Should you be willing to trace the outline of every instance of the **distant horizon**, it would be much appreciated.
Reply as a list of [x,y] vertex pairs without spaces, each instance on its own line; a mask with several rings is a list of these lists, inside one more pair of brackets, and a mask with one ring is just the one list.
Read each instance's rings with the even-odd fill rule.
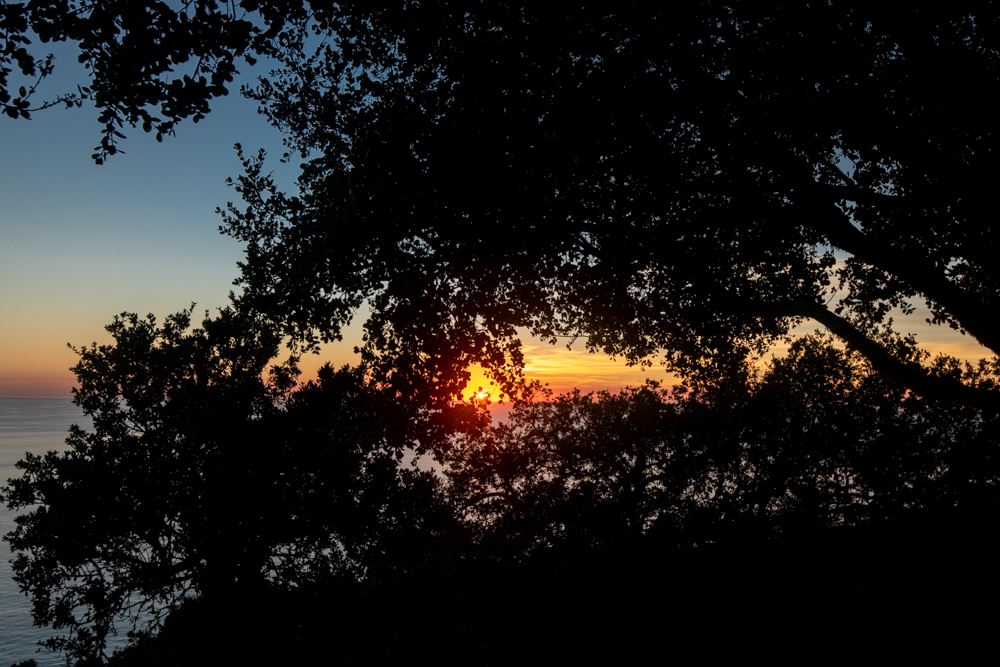
[[[572,351],[563,346],[549,345],[535,339],[525,345],[525,376],[529,381],[536,380],[548,386],[556,396],[578,389],[584,393],[606,391],[616,392],[627,386],[641,386],[650,378],[668,387],[680,381],[677,377],[666,372],[655,357],[644,371],[638,366],[629,367],[623,360],[612,361],[607,355],[587,352],[579,341]],[[949,329],[928,324],[924,313],[919,309],[916,314],[897,318],[897,332],[916,334],[918,344],[933,355],[945,354],[972,362],[993,356],[969,336],[964,336]],[[61,372],[46,371],[38,374],[2,372],[4,364],[0,364],[0,397],[23,398],[70,398],[77,379],[69,369],[76,363],[76,355],[65,346],[65,370]],[[324,346],[320,355],[305,355],[300,362],[302,383],[315,379],[317,370],[328,361],[336,367],[356,364],[359,358],[353,354],[353,346],[360,343],[360,336],[355,336],[361,325],[356,322],[345,334],[345,341]],[[481,386],[488,389],[489,383],[480,369],[472,367],[472,379],[466,387],[466,394]],[[796,331],[800,334],[823,328],[807,323]],[[775,346],[764,359],[784,353],[785,345]],[[169,313],[156,313],[159,320]]]

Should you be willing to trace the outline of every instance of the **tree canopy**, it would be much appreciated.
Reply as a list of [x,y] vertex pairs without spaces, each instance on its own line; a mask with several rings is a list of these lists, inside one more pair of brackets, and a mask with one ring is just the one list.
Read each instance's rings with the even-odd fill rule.
[[[507,421],[466,435],[443,457],[452,495],[499,550],[512,549],[520,553],[592,551],[596,549],[631,551],[645,541],[669,545],[740,545],[788,540],[806,542],[836,529],[846,530],[951,512],[989,513],[997,469],[995,418],[984,419],[978,410],[908,396],[904,386],[878,375],[862,355],[837,348],[831,336],[814,334],[796,340],[785,356],[773,359],[764,371],[747,370],[714,387],[662,389],[654,382],[617,393],[542,395],[516,405]],[[943,362],[971,383],[996,380],[998,369],[954,366],[954,359]],[[899,341],[901,355],[927,357],[909,341]]]
[[[678,370],[691,371],[762,350],[802,320],[816,320],[911,389],[982,407],[996,407],[996,396],[937,377],[895,355],[877,340],[895,308],[906,313],[925,302],[935,323],[965,332],[995,354],[1000,348],[990,316],[998,288],[987,184],[997,139],[989,108],[997,83],[997,12],[989,2],[916,3],[905,20],[870,3],[840,2],[773,8],[750,3],[696,3],[656,13],[629,3],[604,3],[566,10],[502,3],[403,2],[376,8],[345,3],[317,8],[301,2],[224,4],[205,1],[174,11],[162,3],[72,6],[54,1],[3,5],[7,42],[4,58],[27,74],[48,70],[25,49],[25,35],[77,40],[95,81],[88,89],[108,127],[98,160],[110,153],[123,123],[167,133],[180,118],[201,116],[231,78],[238,58],[265,54],[282,64],[247,94],[287,136],[288,146],[309,157],[294,196],[276,192],[259,158],[249,158],[237,188],[248,206],[231,208],[224,229],[249,245],[242,280],[245,298],[301,341],[334,338],[363,304],[369,304],[368,361],[399,377],[409,368],[430,393],[452,396],[461,385],[461,369],[471,361],[517,369],[519,327],[551,340],[580,337],[588,347],[635,361],[661,356]],[[196,78],[179,73],[185,58],[197,59]],[[22,101],[4,99],[9,115],[21,115]],[[158,104],[164,120],[149,115]]]
[[[855,604],[899,605],[898,594],[947,599],[994,585],[976,559],[990,558],[988,522],[998,506],[997,415],[919,397],[876,373],[862,355],[835,347],[831,336],[805,336],[761,372],[746,364],[723,383],[666,391],[653,384],[616,393],[540,395],[515,407],[507,423],[472,425],[427,445],[441,467],[438,473],[409,465],[404,454],[422,420],[394,395],[355,370],[323,368],[317,381],[295,386],[293,366],[279,366],[262,376],[281,339],[268,323],[226,310],[192,331],[187,310],[163,321],[124,314],[108,326],[114,344],[79,349],[77,404],[93,418],[94,430],[71,429],[67,452],[26,457],[0,497],[12,509],[26,510],[10,535],[16,581],[32,598],[34,620],[63,633],[47,643],[81,665],[104,662],[110,637],[128,627],[134,640],[111,664],[215,664],[225,661],[412,655],[413,642],[433,631],[448,638],[441,651],[447,660],[502,649],[514,631],[558,634],[561,654],[592,650],[587,629],[667,627],[684,643],[693,605],[752,599],[767,622],[795,628],[787,610],[812,610],[842,624]],[[913,593],[911,575],[962,560],[961,584]],[[940,358],[934,372],[955,375],[972,386],[996,381],[998,370]],[[897,354],[927,361],[911,341],[901,340]],[[755,575],[732,586],[732,567]],[[649,599],[670,603],[651,613]]]
[[[544,613],[498,602],[481,628],[458,617],[516,583],[529,595],[560,576],[573,601],[616,584],[628,566],[638,580],[664,571],[662,555],[697,545],[750,562],[745,546],[769,544],[822,560],[833,537],[858,536],[870,555],[887,529],[912,520],[944,546],[978,533],[996,502],[997,358],[974,365],[929,355],[892,331],[892,314],[926,304],[933,320],[1000,352],[991,316],[999,287],[987,181],[998,140],[989,108],[997,85],[997,13],[989,2],[916,3],[905,20],[871,3],[837,2],[774,8],[748,2],[693,3],[659,12],[620,2],[564,9],[497,2],[361,4],[158,2],[0,3],[0,106],[15,120],[31,116],[34,83],[13,93],[14,74],[45,80],[53,66],[26,39],[77,41],[93,81],[34,108],[94,101],[105,129],[94,160],[116,154],[126,125],[168,136],[182,119],[198,120],[233,79],[239,59],[275,58],[278,68],[246,91],[305,161],[295,194],[276,189],[261,153],[246,155],[235,187],[245,202],[224,210],[223,231],[248,245],[236,304],[192,330],[189,310],[158,322],[126,313],[107,327],[114,344],[78,349],[76,402],[94,421],[94,431],[72,430],[67,452],[27,457],[1,495],[11,509],[29,509],[10,536],[19,585],[35,600],[35,620],[69,633],[51,643],[82,659],[102,656],[120,618],[172,619],[190,634],[213,611],[275,594],[317,593],[312,605],[288,613],[281,627],[322,644],[329,616],[310,620],[337,582],[373,581],[384,594],[413,572],[430,573],[435,590],[478,590],[442,599],[461,645],[483,647],[488,634]],[[436,410],[463,387],[468,363],[483,362],[505,381],[519,379],[522,327],[555,343],[562,336],[634,362],[660,357],[693,382],[667,393],[655,385],[595,396],[572,394],[517,405],[508,424],[491,427],[481,409]],[[315,382],[298,385],[295,364],[271,366],[285,335],[306,349],[337,336],[363,305],[369,308],[362,369],[323,369]],[[378,625],[429,617],[427,596],[417,587],[376,601]],[[809,318],[828,328],[848,349],[821,335],[803,338],[761,372],[748,362]],[[776,580],[795,590],[801,574],[849,608],[862,593],[842,597],[830,570],[801,568],[761,579],[758,600]],[[407,446],[435,455],[441,474],[399,465]],[[729,587],[703,548],[686,564]],[[410,649],[405,628],[379,640],[401,653]],[[564,626],[587,619],[583,605],[566,610]],[[649,608],[624,594],[607,608]],[[638,568],[636,552],[653,546],[656,560]],[[186,634],[163,632],[184,658]],[[595,585],[585,591],[573,578],[581,572]]]
[[936,322],[971,335],[992,353],[1000,350],[989,312],[998,288],[986,182],[997,140],[986,100],[997,83],[996,15],[988,5],[917,5],[907,23],[864,4],[840,3],[773,10],[753,5],[700,3],[658,14],[620,3],[563,11],[488,2],[467,13],[445,2],[390,9],[357,19],[378,27],[309,58],[306,40],[281,53],[286,70],[251,93],[276,125],[288,129],[290,146],[311,154],[294,196],[280,196],[252,158],[238,187],[249,207],[230,209],[226,230],[250,245],[242,279],[246,297],[301,338],[335,332],[365,299],[374,309],[368,326],[370,356],[396,368],[425,367],[424,376],[449,376],[443,364],[516,362],[520,326],[545,338],[582,337],[588,347],[636,361],[662,354],[675,369],[692,371],[763,350],[798,322],[814,319],[912,389],[983,407],[996,407],[996,398],[935,377],[878,343],[894,308],[908,312],[924,301]]
[[64,632],[47,643],[77,661],[104,656],[112,635],[146,625],[158,630],[166,617],[194,598],[222,607],[257,598],[269,590],[293,590],[360,578],[367,572],[413,569],[435,552],[420,536],[447,532],[450,524],[437,480],[428,472],[399,466],[403,448],[412,446],[416,417],[364,379],[357,370],[322,368],[316,381],[297,386],[295,364],[269,366],[279,351],[280,336],[228,309],[190,330],[190,310],[179,313],[162,322],[125,313],[107,327],[114,344],[80,348],[74,401],[93,422],[93,430],[71,429],[67,451],[28,456],[17,465],[23,472],[0,495],[11,509],[32,509],[15,519],[18,528],[6,537],[18,555],[13,564],[16,582],[32,598],[34,622]]

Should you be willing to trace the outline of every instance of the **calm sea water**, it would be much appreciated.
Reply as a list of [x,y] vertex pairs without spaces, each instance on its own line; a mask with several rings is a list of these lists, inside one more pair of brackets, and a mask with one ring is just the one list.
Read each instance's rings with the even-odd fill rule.
[[[40,454],[53,450],[64,450],[66,446],[64,442],[70,425],[75,423],[85,428],[90,426],[89,420],[68,398],[22,398],[0,397],[0,485],[21,472],[15,468],[16,462],[24,457],[25,452]],[[0,667],[8,667],[12,664],[34,658],[40,667],[55,667],[65,663],[58,655],[44,651],[37,653],[37,642],[55,634],[50,628],[39,628],[32,625],[29,599],[20,592],[11,577],[10,561],[12,557],[7,542],[0,542]],[[0,503],[0,534],[5,534],[14,529],[13,514]]]

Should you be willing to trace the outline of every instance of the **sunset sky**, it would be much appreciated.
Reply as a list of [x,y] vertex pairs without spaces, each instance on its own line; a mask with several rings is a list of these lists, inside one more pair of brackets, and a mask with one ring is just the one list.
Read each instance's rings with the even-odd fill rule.
[[[237,197],[224,180],[241,172],[233,144],[240,141],[249,154],[265,147],[279,184],[291,189],[298,167],[278,163],[283,150],[278,132],[256,113],[254,104],[237,96],[235,84],[229,97],[212,102],[212,112],[200,123],[182,122],[176,136],[159,143],[139,130],[125,130],[124,155],[115,155],[103,166],[95,166],[90,156],[101,138],[94,109],[54,109],[34,114],[30,122],[0,118],[0,192],[3,198],[0,226],[0,396],[68,396],[74,379],[69,369],[78,360],[66,343],[77,346],[110,340],[102,328],[120,312],[153,313],[160,319],[196,302],[196,315],[225,305],[242,256],[241,245],[217,232],[221,220],[214,210]],[[642,382],[647,374],[577,348],[574,352],[528,340],[530,375],[563,390],[576,385],[589,389],[613,389]],[[337,365],[356,362],[352,348],[360,342],[360,322],[355,322],[342,344],[328,346],[321,355],[303,361],[308,374],[328,359]],[[58,77],[44,85],[49,94],[73,89],[81,72],[69,50],[56,48]]]
[[[103,327],[122,311],[165,316],[197,302],[196,314],[225,305],[242,251],[235,241],[218,233],[219,218],[214,209],[237,197],[224,181],[241,170],[232,144],[240,141],[249,155],[265,147],[279,184],[290,190],[298,167],[277,162],[282,150],[279,134],[255,113],[254,104],[237,96],[235,84],[229,97],[212,102],[212,112],[201,123],[182,122],[176,136],[160,144],[140,130],[125,130],[124,155],[113,156],[104,166],[95,166],[90,156],[101,137],[94,109],[57,109],[36,113],[29,122],[0,118],[0,191],[3,199],[0,220],[0,396],[68,396],[74,378],[68,369],[77,361],[67,342],[77,346],[109,340]],[[554,389],[613,390],[642,383],[647,376],[671,382],[658,365],[647,372],[584,351],[581,340],[572,350],[525,338],[528,377],[549,383]],[[920,313],[902,322],[899,331],[918,333],[918,340],[932,351],[943,350],[969,359],[987,355],[982,347],[945,329],[928,327]],[[341,344],[327,347],[321,356],[305,360],[307,373],[328,359],[338,365],[355,361],[352,349],[360,341],[358,321]],[[57,78],[45,84],[49,96],[74,88],[79,76],[75,59],[64,48],[57,60]]]

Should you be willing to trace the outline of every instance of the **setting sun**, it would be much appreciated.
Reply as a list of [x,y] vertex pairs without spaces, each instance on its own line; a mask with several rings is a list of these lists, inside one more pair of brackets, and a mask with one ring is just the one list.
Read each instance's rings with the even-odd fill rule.
[[479,364],[474,364],[467,369],[472,375],[462,391],[462,396],[463,400],[483,400],[488,398],[495,400],[501,398],[501,393],[493,380],[488,378],[483,368]]
[[[584,392],[607,390],[615,392],[627,386],[642,386],[647,378],[656,379],[671,385],[675,378],[669,375],[658,365],[644,369],[637,366],[629,366],[624,360],[613,360],[604,355],[588,353],[585,349],[569,350],[561,346],[552,346],[531,337],[525,332],[524,338],[529,342],[524,346],[525,362],[524,374],[526,382],[537,381],[548,387],[557,394],[579,389]],[[467,368],[471,375],[462,392],[463,400],[481,400],[488,399],[492,402],[510,399],[496,382],[490,379],[481,365],[475,364]]]

